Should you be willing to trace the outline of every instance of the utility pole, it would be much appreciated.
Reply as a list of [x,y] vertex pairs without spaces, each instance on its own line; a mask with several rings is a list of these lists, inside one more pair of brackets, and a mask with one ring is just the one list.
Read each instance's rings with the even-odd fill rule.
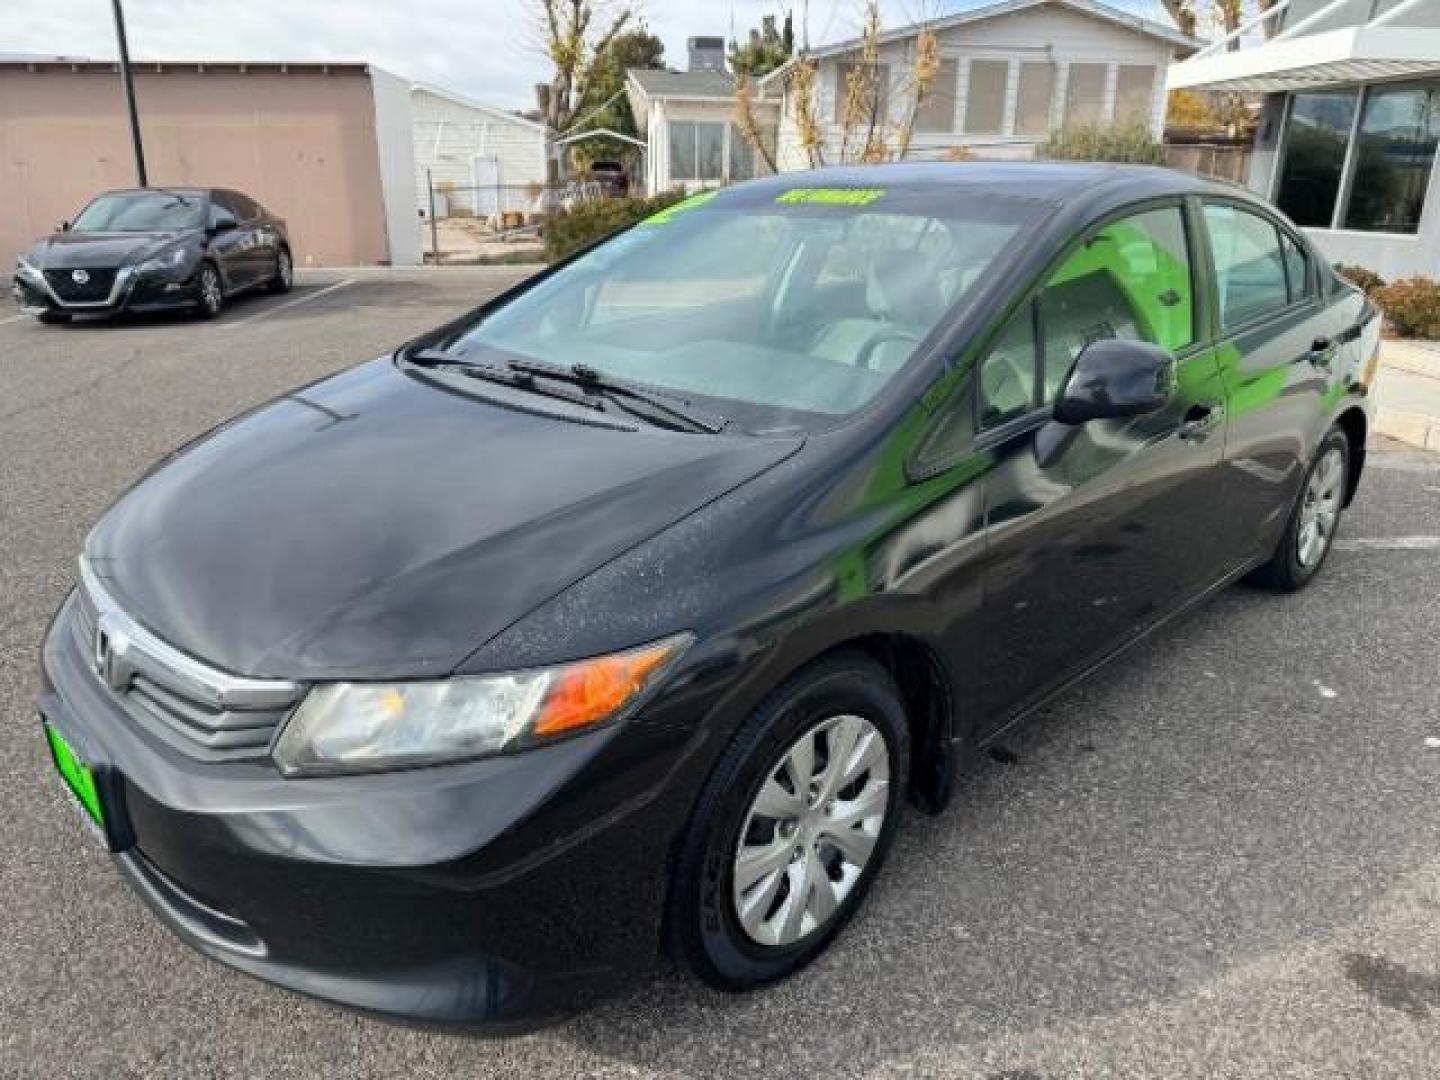
[[119,66],[124,90],[139,187],[147,187],[148,183],[134,92],[134,88],[121,0],[112,0],[112,5],[119,50]]

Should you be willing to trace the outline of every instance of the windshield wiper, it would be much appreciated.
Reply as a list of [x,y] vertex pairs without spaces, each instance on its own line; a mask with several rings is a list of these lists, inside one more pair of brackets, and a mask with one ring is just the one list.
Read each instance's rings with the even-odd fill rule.
[[[688,402],[676,396],[647,391],[615,380],[584,364],[560,366],[525,360],[511,360],[505,365],[513,371],[571,383],[591,393],[604,396],[632,414],[655,420],[657,414],[672,426],[687,431],[718,434],[730,424],[728,419],[685,408]],[[637,404],[644,408],[633,408]]]
[[568,392],[556,387],[538,386],[532,374],[511,365],[500,366],[476,362],[443,350],[426,348],[403,353],[402,357],[407,363],[431,370],[448,371],[518,389],[565,402],[594,411],[604,411],[604,406],[589,394]]

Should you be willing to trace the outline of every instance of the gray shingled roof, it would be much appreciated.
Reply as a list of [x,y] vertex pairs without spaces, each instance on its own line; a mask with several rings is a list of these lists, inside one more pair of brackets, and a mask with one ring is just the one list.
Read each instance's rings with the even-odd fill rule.
[[634,68],[627,73],[636,81],[648,97],[700,97],[730,99],[734,93],[734,82],[728,73],[707,71],[693,72],[676,72],[653,69]]

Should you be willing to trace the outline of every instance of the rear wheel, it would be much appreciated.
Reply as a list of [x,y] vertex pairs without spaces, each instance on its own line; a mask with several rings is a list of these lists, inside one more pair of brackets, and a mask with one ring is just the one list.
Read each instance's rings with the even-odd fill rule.
[[1281,591],[1296,591],[1308,583],[1319,571],[1328,555],[1342,516],[1348,483],[1351,455],[1349,441],[1343,431],[1336,427],[1330,430],[1321,444],[1306,476],[1300,497],[1292,513],[1279,545],[1271,560],[1253,572],[1248,580],[1255,584]]
[[275,273],[267,284],[267,288],[271,293],[282,294],[290,291],[293,285],[293,264],[292,257],[288,249],[281,247],[277,255]]
[[197,315],[203,319],[213,319],[219,315],[223,307],[224,301],[223,287],[218,270],[213,263],[204,262],[198,271],[197,292]]
[[709,984],[728,990],[744,990],[783,978],[817,957],[854,914],[882,862],[898,820],[908,767],[908,729],[899,695],[887,672],[864,656],[847,654],[819,663],[779,688],[743,727],[706,784],[685,837],[672,890],[668,923],[673,945],[695,973]]

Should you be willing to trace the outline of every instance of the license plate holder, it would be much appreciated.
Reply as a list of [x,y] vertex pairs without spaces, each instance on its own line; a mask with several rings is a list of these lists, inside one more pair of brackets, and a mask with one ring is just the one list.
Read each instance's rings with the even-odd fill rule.
[[115,771],[87,752],[78,741],[62,733],[58,727],[42,714],[41,719],[42,730],[57,774],[68,796],[80,809],[82,818],[104,845],[112,852],[124,851],[131,843],[123,799],[123,788]]

